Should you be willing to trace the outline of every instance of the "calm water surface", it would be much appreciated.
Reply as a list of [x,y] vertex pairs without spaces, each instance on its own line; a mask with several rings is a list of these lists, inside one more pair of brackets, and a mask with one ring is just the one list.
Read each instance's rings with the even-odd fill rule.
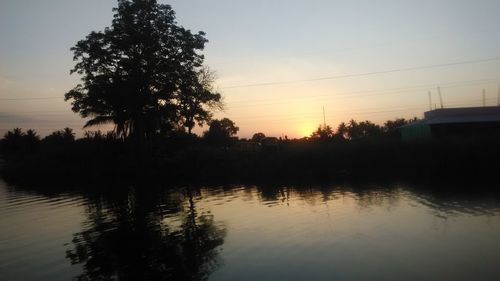
[[0,181],[0,280],[287,280],[500,280],[500,196],[491,192],[458,192],[449,189],[445,192],[402,185],[368,186],[312,186],[308,187],[268,186],[185,187],[173,189],[162,189],[125,187],[113,192],[48,191],[44,189],[12,187]]

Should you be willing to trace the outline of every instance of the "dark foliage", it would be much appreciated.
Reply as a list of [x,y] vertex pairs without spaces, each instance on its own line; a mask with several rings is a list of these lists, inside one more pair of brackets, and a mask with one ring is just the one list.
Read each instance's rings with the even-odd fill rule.
[[75,134],[74,134],[72,129],[70,128],[65,128],[65,129],[53,132],[53,133],[45,137],[42,141],[43,142],[47,144],[55,146],[58,145],[67,145],[73,143],[75,140]]
[[221,106],[221,95],[213,91],[211,84],[214,79],[213,73],[203,66],[204,57],[200,52],[207,41],[203,32],[194,33],[177,24],[174,12],[169,5],[158,4],[156,0],[119,0],[111,26],[99,32],[92,32],[72,48],[76,64],[71,73],[79,73],[83,82],[64,95],[66,100],[71,100],[73,111],[79,113],[82,117],[90,118],[85,127],[109,123],[115,124],[115,133],[122,138],[134,137],[138,142],[150,141],[154,134],[173,130],[179,127],[188,127],[189,133],[196,123],[201,124],[211,119],[209,110]]
[[260,142],[267,136],[264,133],[260,132],[258,133],[256,133],[252,136],[251,141],[256,142]]
[[[67,258],[74,264],[83,264],[83,273],[78,276],[78,280],[206,280],[211,272],[218,267],[220,246],[224,243],[225,229],[215,225],[213,216],[206,214],[199,214],[194,203],[192,190],[187,190],[185,195],[161,194],[162,196],[149,192],[143,192],[140,187],[133,190],[127,190],[115,191],[112,196],[108,196],[103,199],[95,200],[95,204],[88,206],[87,213],[86,229],[74,235],[72,249],[67,251]],[[165,212],[169,215],[174,215],[182,219],[179,225],[172,223],[165,222]],[[160,206],[167,206],[168,210],[162,211]]]
[[213,120],[210,122],[210,126],[208,131],[204,132],[204,137],[209,144],[216,145],[228,146],[231,142],[231,138],[236,135],[239,129],[231,119],[224,118],[220,120]]
[[120,182],[141,181],[162,182],[167,177],[169,182],[223,181],[282,180],[297,180],[312,181],[348,178],[425,179],[440,180],[497,180],[495,176],[500,165],[500,150],[498,137],[444,138],[419,142],[401,142],[396,125],[409,122],[401,119],[378,126],[368,122],[352,122],[340,125],[336,133],[330,134],[330,128],[323,137],[295,140],[276,140],[277,146],[272,150],[250,146],[231,146],[237,140],[233,136],[239,128],[229,119],[213,120],[210,129],[202,139],[182,131],[173,131],[164,136],[158,135],[152,140],[153,156],[148,162],[137,162],[128,148],[131,144],[112,133],[88,132],[83,139],[73,140],[71,130],[59,131],[40,141],[32,131],[29,136],[18,129],[8,132],[2,141],[3,153],[5,160],[3,175],[7,180],[16,181],[67,183]]
[[40,144],[40,138],[34,130],[30,129],[25,133],[19,128],[16,128],[11,131],[7,132],[1,142],[1,151],[4,156],[9,157],[13,157],[13,156],[36,152]]
[[326,125],[320,125],[315,132],[312,133],[311,138],[321,139],[322,140],[326,140],[330,139],[334,137],[334,133],[332,128],[330,126]]

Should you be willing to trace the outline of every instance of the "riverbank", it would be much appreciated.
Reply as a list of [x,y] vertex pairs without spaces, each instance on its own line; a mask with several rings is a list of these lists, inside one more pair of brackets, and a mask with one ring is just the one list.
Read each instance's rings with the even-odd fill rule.
[[500,148],[496,140],[443,140],[431,142],[405,143],[392,139],[376,140],[372,139],[346,142],[299,141],[282,143],[277,151],[243,151],[232,148],[225,148],[210,146],[200,143],[192,143],[181,146],[157,146],[152,157],[138,161],[130,151],[128,146],[122,143],[101,141],[97,143],[89,141],[75,142],[70,144],[40,148],[35,151],[7,155],[1,176],[12,183],[63,184],[127,183],[135,181],[157,183],[197,183],[220,182],[224,183],[247,182],[321,182],[366,179],[394,180],[403,179],[427,181],[498,181],[497,174],[500,163]]

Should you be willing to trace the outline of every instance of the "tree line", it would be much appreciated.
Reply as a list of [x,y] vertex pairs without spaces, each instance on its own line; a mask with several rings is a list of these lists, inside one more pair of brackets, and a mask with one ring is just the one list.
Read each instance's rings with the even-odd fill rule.
[[[314,141],[318,140],[327,141],[337,141],[341,140],[346,141],[369,138],[384,137],[399,138],[398,128],[415,121],[417,119],[408,119],[400,118],[398,119],[386,121],[383,125],[377,125],[368,120],[359,122],[352,120],[347,123],[341,122],[335,131],[328,125],[321,125],[308,137],[302,140],[309,141]],[[222,118],[209,121],[209,127],[200,138],[193,134],[183,130],[179,130],[166,136],[156,136],[156,146],[165,146],[172,142],[185,142],[185,145],[195,144],[198,139],[198,144],[205,144],[211,146],[219,146],[228,147],[236,141],[251,141],[259,143],[267,136],[261,132],[253,134],[252,138],[248,139],[235,137],[240,128],[231,120],[227,118]],[[44,137],[40,137],[34,129],[28,129],[25,133],[21,128],[17,128],[8,131],[0,142],[3,154],[30,153],[37,151],[42,146],[48,147],[69,145],[77,141],[74,131],[70,128],[65,128],[54,132]],[[80,140],[88,142],[92,141],[114,143],[126,143],[122,136],[115,131],[104,132],[98,131],[85,131],[83,136]]]
[[317,129],[311,134],[311,139],[319,139],[326,140],[330,139],[345,140],[353,140],[365,138],[386,136],[395,137],[399,137],[399,133],[398,129],[413,122],[417,121],[416,117],[412,119],[397,118],[397,119],[386,121],[383,125],[379,125],[367,120],[359,122],[351,119],[348,123],[342,122],[340,123],[335,131],[328,125],[319,125]]

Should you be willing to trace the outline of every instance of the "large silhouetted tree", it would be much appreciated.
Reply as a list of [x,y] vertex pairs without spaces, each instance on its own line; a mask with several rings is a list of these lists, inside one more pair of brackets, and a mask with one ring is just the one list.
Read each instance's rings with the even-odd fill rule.
[[175,13],[169,5],[158,4],[156,0],[118,0],[118,7],[114,9],[114,18],[110,27],[98,32],[92,32],[72,48],[76,64],[71,73],[79,73],[83,82],[65,94],[65,100],[71,100],[73,111],[79,113],[83,118],[90,118],[85,127],[110,123],[115,125],[116,133],[124,138],[133,137],[141,144],[156,133],[184,126],[191,130],[195,121],[200,124],[210,119],[209,106],[219,103],[221,98],[209,85],[214,80],[205,78],[206,69],[202,66],[204,58],[200,52],[207,41],[203,32],[194,33],[176,24]]

